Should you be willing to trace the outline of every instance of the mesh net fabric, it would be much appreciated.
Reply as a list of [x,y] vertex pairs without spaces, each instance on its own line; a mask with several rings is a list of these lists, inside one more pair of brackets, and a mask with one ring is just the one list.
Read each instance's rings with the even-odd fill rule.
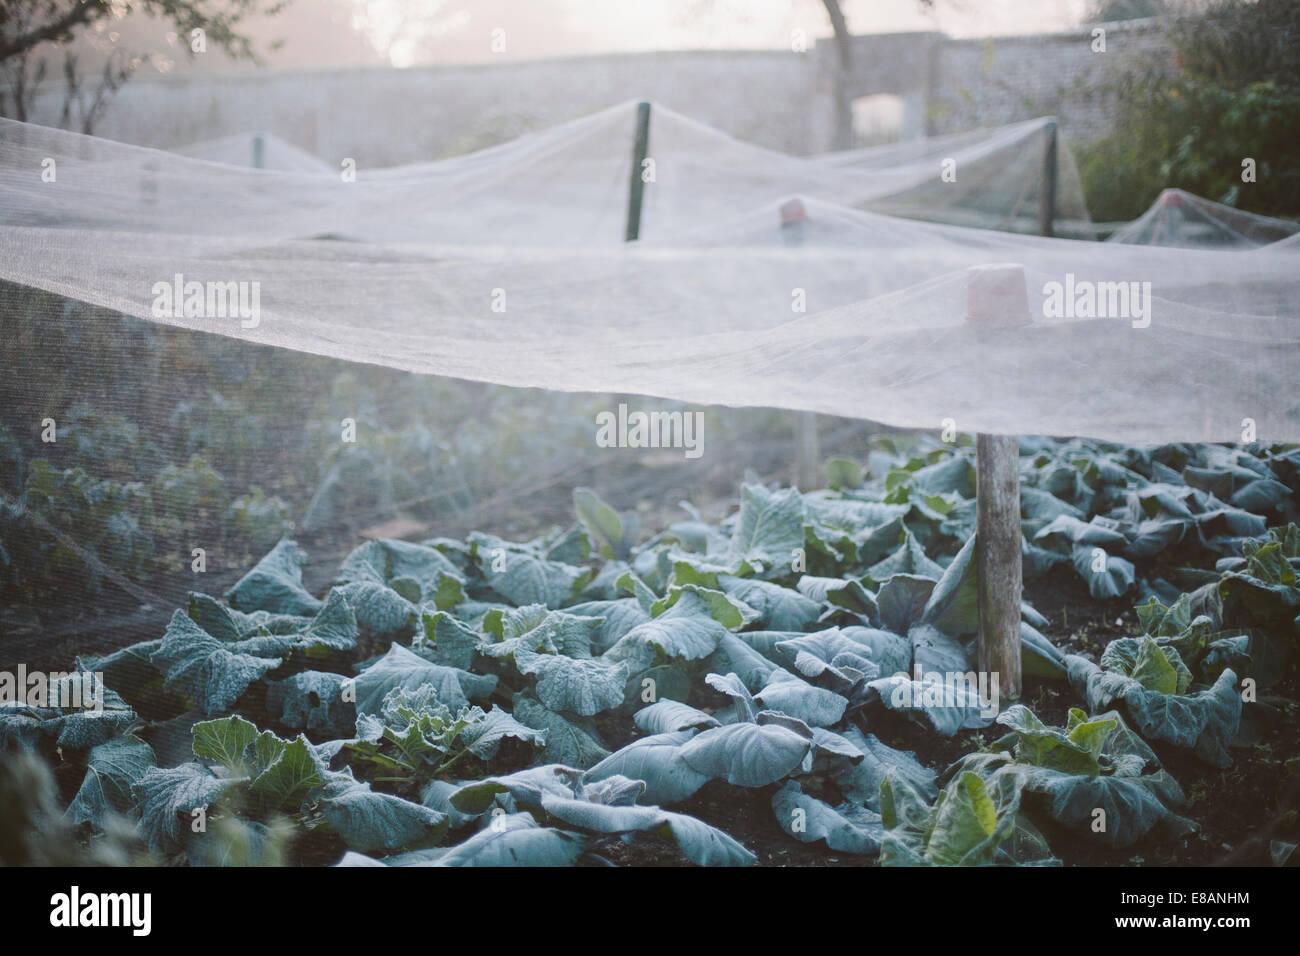
[[1166,189],[1142,216],[1113,232],[1108,241],[1120,243],[1192,248],[1214,248],[1237,249],[1254,248],[1287,240],[1300,231],[1300,223],[1258,215],[1208,200],[1179,189]]
[[[1001,168],[1023,179],[1042,167],[1043,123],[922,148],[800,159],[749,146],[665,109],[654,110],[649,139],[655,177],[646,187],[643,242],[621,243],[630,170],[633,109],[611,109],[478,153],[433,163],[360,173],[357,182],[293,171],[244,169],[5,121],[0,123],[0,279],[155,322],[296,351],[463,379],[567,391],[640,393],[702,403],[799,409],[930,429],[949,416],[964,430],[1089,436],[1122,441],[1237,440],[1245,417],[1256,421],[1261,440],[1300,438],[1300,410],[1292,396],[1300,337],[1294,253],[1267,248],[1241,253],[1047,239],[887,216],[869,209],[919,195],[963,219],[974,197],[991,209]],[[966,321],[969,270],[993,262],[1024,266],[1030,324],[1011,330],[980,330]],[[261,301],[258,321],[158,312],[157,296],[180,275],[184,282],[257,284]],[[1149,314],[1094,317],[1081,309],[1048,318],[1044,305],[1053,282],[1071,292],[1092,285],[1098,303],[1150,289]],[[936,155],[958,154],[957,183],[940,182]],[[1035,186],[1020,186],[1003,211],[1016,219]],[[40,299],[42,319],[63,321],[57,299]],[[783,225],[783,209],[797,196],[804,218]],[[56,181],[40,179],[46,158],[55,161]]]
[[245,166],[288,172],[334,174],[335,168],[322,159],[273,134],[256,132],[247,132],[199,142],[172,150],[180,155],[228,165]]
[[[889,182],[889,193],[863,202],[867,209],[886,214],[980,228],[1037,234],[1044,185],[1044,156],[1056,125],[1052,118],[1040,118],[988,131],[977,131],[903,142],[858,150],[826,154],[818,159],[836,169],[877,174],[882,183]],[[1091,238],[1093,231],[1073,153],[1061,143],[1054,156],[1054,231],[1059,235]],[[947,162],[960,174],[942,190],[933,189],[936,173]]]
[[[68,228],[107,226],[147,231],[245,234],[250,227],[271,238],[337,235],[369,242],[602,245],[622,243],[634,114],[630,104],[605,110],[486,150],[446,160],[358,172],[357,182],[325,181],[268,163],[256,176],[248,173],[252,146],[238,137],[196,150],[200,159],[231,152],[232,168],[198,167],[171,154],[9,122],[1,126],[6,170],[38,169],[45,156],[61,159],[59,195],[16,196],[5,223],[21,222],[24,214]],[[972,135],[913,156],[895,147],[838,156],[797,158],[744,143],[672,111],[656,107],[649,132],[654,181],[646,193],[640,238],[661,239],[752,209],[773,198],[801,194],[861,209],[886,204],[892,214],[1000,228],[1036,221],[1047,120]],[[1077,178],[1065,175],[1057,183],[1057,210],[1062,219],[1087,217]],[[205,208],[222,210],[203,222],[176,220],[179,207]],[[933,189],[943,158],[957,161],[958,180]],[[277,154],[272,138],[266,155]]]

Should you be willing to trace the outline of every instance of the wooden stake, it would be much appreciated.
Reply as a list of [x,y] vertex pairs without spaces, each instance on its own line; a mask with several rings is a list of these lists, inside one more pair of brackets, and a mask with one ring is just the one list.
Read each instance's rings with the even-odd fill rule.
[[[795,483],[803,492],[816,488],[820,477],[819,472],[820,457],[817,414],[810,412],[796,412],[794,421],[795,443]],[[806,210],[801,200],[796,198],[783,203],[779,211],[783,243],[787,246],[799,246],[803,244],[804,224],[808,219]]]
[[976,502],[980,632],[979,647],[979,668],[982,673],[999,674],[999,695],[1012,700],[1019,699],[1021,691],[1021,647],[1020,632],[1022,577],[1021,522],[1019,490],[1019,446],[1017,436],[981,434],[976,435],[977,498]]
[[819,487],[819,467],[820,457],[817,414],[812,412],[797,412],[795,421],[796,443],[796,483],[800,490],[805,492]]
[[1058,129],[1056,119],[1051,119],[1046,127],[1047,139],[1044,150],[1039,215],[1039,236],[1050,237],[1054,236],[1053,223],[1055,215],[1057,184],[1058,146]]
[[[1015,700],[1021,695],[1021,644],[1020,633],[1022,578],[1021,525],[1019,486],[1019,446],[1018,437],[980,433],[976,437],[976,556],[979,584],[979,671],[998,675],[1000,698]],[[991,265],[972,270],[968,282],[966,323],[975,327],[980,335],[1016,335],[1016,329],[1031,323],[1024,269],[1018,265]]]
[[[1022,670],[1020,629],[1023,580],[1019,483],[1019,449],[1017,436],[976,434],[977,503],[977,551],[980,627],[979,670],[999,674],[1000,694],[1014,701],[1021,696]],[[968,298],[969,320],[983,325],[1012,327],[1029,322],[1023,272],[1019,267],[992,267],[973,285]],[[1055,118],[1047,124],[1040,195],[1039,234],[1045,237],[1053,236],[1057,185],[1058,126]]]
[[[1021,696],[1022,671],[1020,629],[1023,571],[1022,567],[1018,437],[979,433],[976,437],[977,503],[977,565],[979,577],[979,667],[982,672],[999,675],[1000,695],[1014,701]],[[968,323],[986,327],[1013,327],[1029,323],[1023,269],[1017,266],[992,266],[973,274],[968,295]],[[1054,118],[1047,123],[1040,194],[1039,233],[1045,237],[1053,236],[1057,186],[1058,124]]]
[[630,177],[628,206],[626,222],[625,241],[636,241],[639,237],[644,191],[643,164],[647,156],[651,107],[650,102],[642,101],[637,104],[637,117],[633,151],[633,160]]

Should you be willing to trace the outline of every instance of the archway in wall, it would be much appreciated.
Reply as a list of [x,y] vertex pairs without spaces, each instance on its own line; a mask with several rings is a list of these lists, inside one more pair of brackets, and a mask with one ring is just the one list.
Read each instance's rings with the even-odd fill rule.
[[902,138],[905,109],[903,97],[888,93],[878,93],[855,98],[851,103],[853,127],[853,148],[860,148],[896,142]]

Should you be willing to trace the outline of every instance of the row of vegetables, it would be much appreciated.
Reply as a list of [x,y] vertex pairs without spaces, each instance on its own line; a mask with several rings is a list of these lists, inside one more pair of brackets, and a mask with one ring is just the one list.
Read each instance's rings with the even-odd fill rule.
[[[155,857],[201,863],[277,861],[287,839],[323,846],[348,865],[570,864],[599,858],[603,840],[665,840],[698,865],[753,863],[755,854],[717,827],[675,809],[711,782],[764,791],[778,824],[792,839],[901,864],[1059,863],[1044,833],[1063,830],[1113,848],[1192,832],[1184,793],[1151,746],[1185,748],[1211,767],[1225,767],[1244,724],[1275,718],[1288,705],[1268,695],[1286,675],[1300,628],[1300,531],[1292,523],[1299,454],[1294,448],[1180,445],[1149,449],[1035,439],[1022,441],[1023,548],[1027,576],[1072,564],[1096,598],[1135,601],[1141,633],[1112,641],[1097,658],[1056,647],[1048,620],[1025,602],[1021,635],[1026,672],[1068,686],[1078,702],[1061,727],[1048,725],[1024,704],[998,707],[971,663],[978,616],[974,554],[974,472],[969,447],[935,444],[912,452],[882,439],[866,462],[831,462],[831,488],[809,492],[745,483],[736,511],[713,523],[685,504],[686,516],[646,541],[591,490],[575,491],[575,524],[523,544],[476,532],[464,540],[368,541],[351,552],[323,597],[303,588],[301,549],[284,539],[220,600],[195,592],[161,637],[79,663],[66,682],[103,681],[103,709],[25,706],[0,711],[0,736],[86,769],[66,819],[93,835],[125,815]],[[889,711],[914,723],[917,735],[994,731],[994,736],[940,772],[879,739],[872,727]],[[629,717],[640,735],[611,747],[611,729]]]

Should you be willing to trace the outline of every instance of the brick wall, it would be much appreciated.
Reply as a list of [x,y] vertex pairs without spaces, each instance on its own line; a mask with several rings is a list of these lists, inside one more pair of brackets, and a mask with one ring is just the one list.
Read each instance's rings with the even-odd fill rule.
[[[819,153],[832,147],[834,45],[823,41],[807,52],[679,52],[593,56],[493,65],[391,70],[252,71],[136,77],[122,89],[95,130],[98,135],[163,148],[255,129],[268,130],[331,161],[348,155],[369,166],[421,161],[464,152],[633,98],[651,98],[751,142],[797,154]],[[990,127],[1047,114],[1059,115],[1065,135],[1082,141],[1106,132],[1108,104],[1099,89],[1116,71],[1168,53],[1163,34],[1154,21],[1106,25],[1107,52],[1091,52],[1091,27],[1044,35],[982,39],[952,39],[934,32],[856,37],[853,96],[890,93],[904,100],[904,136]],[[37,105],[35,121],[56,124],[62,95],[50,91]]]
[[936,47],[932,81],[927,92],[927,127],[932,134],[963,131],[980,126],[992,126],[1041,115],[1057,115],[1064,133],[1083,142],[1106,134],[1111,103],[1105,93],[1106,85],[1119,73],[1172,55],[1162,28],[1153,20],[1097,25],[1105,31],[1106,52],[1093,52],[1093,27],[1037,36],[958,40],[946,39]]

